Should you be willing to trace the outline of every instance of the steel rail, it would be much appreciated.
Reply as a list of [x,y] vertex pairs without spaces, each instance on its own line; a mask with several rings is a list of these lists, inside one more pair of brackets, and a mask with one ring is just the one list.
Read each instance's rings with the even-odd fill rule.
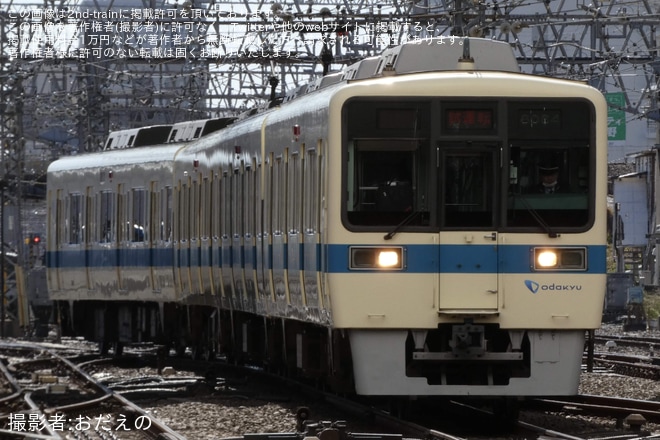
[[150,421],[153,427],[157,428],[164,434],[168,435],[171,440],[187,440],[186,437],[174,431],[158,419],[153,417],[153,415],[148,413],[143,409],[109,388],[93,379],[91,376],[67,359],[49,351],[51,354],[69,367],[73,371],[97,387],[105,393],[111,395],[113,398],[140,415],[147,417]]
[[564,410],[568,407],[578,410],[581,414],[615,418],[620,419],[632,414],[639,414],[643,416],[647,422],[656,423],[660,423],[660,402],[612,397],[591,395],[580,395],[576,396],[536,399],[532,402],[538,402],[544,407],[550,407],[557,410]]
[[[26,393],[19,385],[7,367],[0,361],[0,368],[8,380],[17,391],[9,397],[14,398],[24,393],[25,400],[31,409],[26,411],[33,412],[38,409],[42,414],[49,414],[69,411],[73,409],[77,409],[95,406],[113,399],[117,405],[129,411],[136,416],[142,416],[149,420],[150,425],[146,430],[150,431],[156,437],[171,440],[186,440],[186,437],[174,431],[162,422],[154,417],[143,409],[116,392],[97,381],[73,362],[50,349],[37,344],[22,343],[20,344],[11,344],[12,348],[20,347],[24,349],[40,350],[50,356],[49,362],[58,363],[69,370],[72,377],[76,376],[83,381],[85,386],[96,390],[100,396],[96,396],[92,399],[63,406],[41,409],[32,401],[30,392]],[[18,438],[23,437],[46,439],[61,439],[61,437],[47,428],[50,435],[45,435],[32,432],[18,433],[4,430],[0,430],[0,434]],[[39,359],[35,362],[47,362],[46,359]],[[30,360],[31,365],[36,364]]]

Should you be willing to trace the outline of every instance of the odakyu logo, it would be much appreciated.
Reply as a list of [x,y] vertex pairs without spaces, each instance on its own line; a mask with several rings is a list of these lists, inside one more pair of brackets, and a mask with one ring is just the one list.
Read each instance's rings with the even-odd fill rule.
[[524,281],[527,288],[534,294],[538,292],[540,286],[539,283],[535,282],[531,280],[526,280]]
[[549,284],[541,284],[532,280],[525,280],[524,283],[528,290],[534,294],[538,293],[539,291],[543,292],[547,291],[554,292],[560,291],[561,292],[565,292],[578,291],[582,290],[582,285],[562,284],[551,283]]

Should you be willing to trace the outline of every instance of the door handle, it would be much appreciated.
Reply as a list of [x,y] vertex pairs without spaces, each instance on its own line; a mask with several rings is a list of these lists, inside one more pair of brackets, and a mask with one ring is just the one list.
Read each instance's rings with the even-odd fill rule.
[[484,238],[486,239],[490,239],[494,241],[497,239],[497,235],[496,232],[494,232],[489,235],[485,235]]

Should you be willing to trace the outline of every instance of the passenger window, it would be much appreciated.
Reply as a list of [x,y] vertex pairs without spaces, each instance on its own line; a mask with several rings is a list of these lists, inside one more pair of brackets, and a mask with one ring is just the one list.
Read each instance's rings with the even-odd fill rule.
[[320,161],[319,154],[314,150],[310,150],[305,154],[303,174],[304,182],[303,186],[304,190],[303,217],[303,231],[308,234],[312,234],[318,231],[319,208],[320,192]]
[[244,223],[243,214],[244,186],[244,175],[239,169],[235,169],[231,177],[231,195],[232,199],[231,208],[231,214],[232,236],[236,238],[243,236],[243,229]]
[[199,239],[200,223],[201,217],[200,194],[200,182],[196,180],[190,182],[190,185],[188,193],[189,200],[187,209],[188,217],[188,228],[190,240],[194,241]]
[[304,189],[302,183],[302,174],[300,154],[295,152],[290,155],[288,166],[287,183],[288,194],[287,195],[288,207],[287,220],[288,234],[299,234],[300,228],[302,209],[302,194]]
[[147,191],[143,188],[133,188],[131,192],[132,206],[132,219],[130,235],[130,240],[133,242],[141,242],[145,241],[145,230],[147,215],[147,205],[146,201]]
[[59,247],[62,243],[62,235],[61,226],[65,222],[62,222],[63,212],[63,193],[61,189],[58,189],[56,193],[56,198],[54,206],[55,214],[55,222],[53,225],[52,221],[48,226],[54,230],[54,235],[50,235],[54,238],[54,243]]
[[219,176],[216,172],[212,181],[211,186],[211,192],[209,196],[211,209],[211,233],[213,238],[216,239],[220,236],[220,223],[222,208],[221,202],[222,198],[220,191],[220,181]]
[[261,197],[260,199],[262,184],[262,168],[264,164],[255,162],[255,168],[253,181],[254,185],[253,196],[254,194],[252,214],[254,218],[253,223],[253,228],[255,235],[263,237],[263,233],[265,229],[265,220],[264,216],[266,211],[265,208],[266,201],[264,199],[263,203],[260,203]]
[[221,187],[222,201],[221,199],[222,212],[221,236],[225,239],[229,238],[231,233],[230,229],[231,223],[231,194],[232,188],[230,182],[230,176],[228,172],[224,172],[223,177],[220,183]]
[[282,157],[276,157],[272,169],[272,187],[273,201],[271,205],[272,213],[272,235],[282,235],[285,229],[286,199],[286,179],[286,165]]
[[69,196],[68,236],[68,244],[78,244],[83,242],[83,227],[84,223],[83,196],[79,193],[71,193]]
[[208,177],[204,177],[200,187],[200,202],[199,207],[200,235],[202,239],[208,239],[210,235],[211,208],[210,195],[210,181]]
[[99,205],[99,219],[100,237],[99,241],[102,243],[111,243],[115,241],[114,226],[113,221],[115,217],[115,204],[114,193],[111,191],[102,191],[99,195],[100,200]]
[[264,192],[263,196],[263,208],[262,219],[263,217],[262,231],[265,237],[272,233],[273,229],[273,213],[272,208],[274,201],[275,194],[274,189],[274,161],[272,152],[269,156],[267,161],[264,165],[265,167],[264,174],[265,181],[263,185]]
[[179,238],[180,242],[187,242],[191,237],[190,235],[191,231],[189,221],[191,209],[191,199],[190,178],[188,182],[184,182],[181,187],[179,202],[180,211]]
[[121,243],[129,240],[131,230],[129,228],[130,225],[127,214],[128,208],[127,204],[128,202],[126,194],[124,192],[124,188],[122,184],[119,184],[117,192],[117,207],[116,211],[117,217],[117,241]]
[[246,167],[244,174],[244,201],[243,205],[245,224],[244,234],[247,236],[253,236],[255,233],[255,207],[257,202],[255,182],[254,162],[250,167]]
[[85,214],[84,216],[86,220],[83,226],[83,240],[86,244],[92,241],[96,241],[95,232],[97,230],[96,225],[96,221],[95,200],[93,196],[93,188],[88,186],[85,198]]
[[160,225],[159,223],[160,231],[160,239],[165,242],[171,242],[172,240],[173,205],[173,190],[171,186],[168,186],[160,192],[161,196]]
[[148,237],[150,242],[154,242],[160,239],[159,222],[160,224],[160,205],[161,201],[160,194],[158,190],[158,182],[152,181],[150,185],[149,198],[150,202],[149,207],[149,219],[148,217],[149,235]]

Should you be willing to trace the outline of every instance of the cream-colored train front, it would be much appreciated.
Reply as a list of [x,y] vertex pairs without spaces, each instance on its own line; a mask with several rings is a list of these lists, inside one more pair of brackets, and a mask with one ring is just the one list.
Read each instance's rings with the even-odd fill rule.
[[[342,221],[328,223],[328,281],[335,327],[349,330],[357,391],[362,394],[407,395],[557,395],[576,393],[586,330],[600,326],[605,272],[605,107],[600,92],[579,84],[501,72],[469,71],[400,75],[351,84],[334,94],[330,107],[328,183],[329,218],[340,216]],[[495,44],[490,53],[477,53],[472,43],[474,60],[507,59]],[[435,50],[451,61],[461,58],[445,46]],[[382,267],[378,258],[394,254],[396,259]],[[543,255],[557,258],[543,266],[539,259]],[[395,63],[407,64],[401,51]]]
[[[494,396],[566,395],[576,392],[586,330],[599,327],[605,289],[606,218],[606,105],[601,93],[585,84],[520,74],[509,45],[486,39],[441,39],[396,47],[310,86],[296,98],[237,121],[178,149],[171,164],[172,238],[158,271],[170,274],[168,300],[148,299],[166,322],[165,341],[218,350],[239,361],[256,362],[270,369],[325,380],[337,389],[354,389],[358,394],[410,396],[447,395]],[[49,271],[65,258],[66,248],[49,242]],[[75,298],[66,292],[66,274],[59,273],[57,300]],[[76,301],[90,300],[81,287],[75,294]],[[128,302],[130,298],[108,294],[105,300]],[[154,193],[154,207],[165,206]],[[137,268],[107,267],[115,272]],[[112,180],[119,182],[124,178],[116,172]],[[50,197],[60,194],[51,186]]]

